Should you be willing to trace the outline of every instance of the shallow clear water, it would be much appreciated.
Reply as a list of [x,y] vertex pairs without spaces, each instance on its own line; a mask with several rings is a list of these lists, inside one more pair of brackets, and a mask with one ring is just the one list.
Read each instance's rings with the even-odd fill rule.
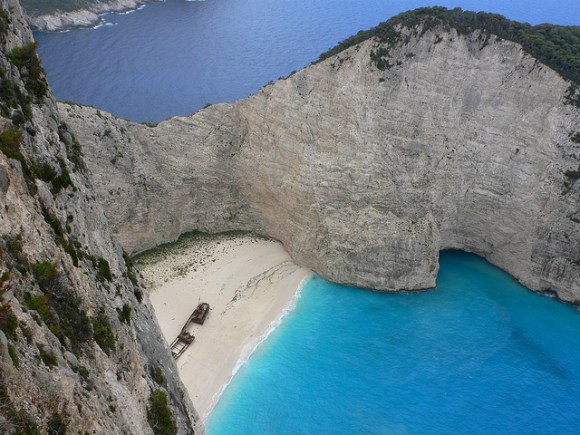
[[332,284],[315,277],[305,287],[295,309],[240,370],[207,421],[207,435],[245,434],[580,434],[580,310],[531,292],[520,285],[507,274],[474,255],[452,251],[442,253],[436,290],[416,293],[384,294]]
[[194,112],[208,103],[229,102],[250,95],[269,82],[307,65],[329,48],[357,31],[371,27],[402,11],[422,6],[440,5],[501,13],[510,18],[533,23],[549,22],[563,24],[580,24],[580,4],[578,0],[294,0],[212,0],[188,2],[183,0],[168,0],[164,3],[151,3],[141,10],[125,15],[109,14],[104,17],[111,26],[52,34],[36,33],[41,57],[47,72],[49,82],[58,98],[90,104],[135,121],[158,121],[169,116]]

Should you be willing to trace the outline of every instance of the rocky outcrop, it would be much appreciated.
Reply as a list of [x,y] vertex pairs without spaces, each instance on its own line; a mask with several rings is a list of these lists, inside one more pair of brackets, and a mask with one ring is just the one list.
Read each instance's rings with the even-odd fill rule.
[[76,11],[62,12],[56,12],[49,14],[45,14],[38,16],[28,16],[27,20],[31,28],[41,31],[49,31],[49,32],[62,30],[74,27],[92,27],[99,24],[101,20],[97,13],[89,10],[74,10]]
[[[172,118],[153,127],[127,122],[90,107],[60,105],[61,113],[82,143],[94,185],[120,243],[133,253],[172,239],[193,228],[213,232],[234,229],[252,230],[280,240],[296,262],[333,281],[384,290],[429,288],[435,286],[439,250],[453,248],[478,253],[536,291],[554,290],[563,301],[580,302],[580,184],[567,176],[579,166],[580,145],[571,138],[580,125],[579,108],[566,102],[570,84],[551,69],[524,53],[519,44],[475,32],[465,35],[438,26],[428,30],[402,28],[400,41],[390,46],[372,38],[262,89],[254,96],[236,103],[215,105],[187,117]],[[381,54],[389,60],[376,61]]]
[[99,15],[109,12],[122,12],[138,8],[139,6],[151,1],[162,1],[160,0],[99,0],[95,1],[87,1],[85,8],[68,11],[59,10],[56,6],[54,11],[50,13],[37,14],[30,12],[27,16],[27,21],[33,29],[41,31],[57,31],[74,27],[91,27],[97,25],[102,21]]
[[147,295],[140,286],[138,277],[112,236],[108,222],[96,198],[76,141],[60,117],[45,80],[30,32],[15,0],[0,0],[0,237],[0,433],[49,433],[150,434],[162,427],[182,433],[204,433],[200,421],[189,400],[155,319]]

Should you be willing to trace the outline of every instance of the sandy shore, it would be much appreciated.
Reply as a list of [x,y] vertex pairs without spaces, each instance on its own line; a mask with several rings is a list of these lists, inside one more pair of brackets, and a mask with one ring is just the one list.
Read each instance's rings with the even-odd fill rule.
[[138,258],[136,262],[151,291],[150,297],[163,333],[168,343],[175,339],[183,324],[200,301],[210,303],[211,311],[204,325],[194,325],[190,329],[197,339],[177,361],[181,377],[198,412],[206,418],[225,387],[241,363],[246,360],[256,347],[283,315],[288,307],[292,305],[302,281],[312,274],[309,270],[295,266],[280,243],[246,234],[242,235],[222,234],[186,236],[170,246],[159,248]]

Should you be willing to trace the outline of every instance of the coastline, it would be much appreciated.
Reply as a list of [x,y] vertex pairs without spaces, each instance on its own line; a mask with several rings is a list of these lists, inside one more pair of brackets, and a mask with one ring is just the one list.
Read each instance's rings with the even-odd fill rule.
[[80,9],[66,12],[56,11],[52,13],[33,16],[26,14],[27,22],[34,31],[47,32],[57,32],[66,31],[75,28],[90,28],[102,24],[103,20],[100,16],[109,13],[125,13],[139,9],[148,3],[157,2],[163,2],[166,0],[113,0],[94,3],[90,8]]
[[168,246],[164,246],[139,256],[135,260],[150,290],[150,298],[163,334],[169,344],[176,337],[187,318],[199,302],[208,302],[211,308],[210,313],[204,325],[195,325],[189,329],[197,339],[177,361],[180,376],[196,408],[203,419],[207,417],[238,370],[259,346],[282,321],[286,314],[291,311],[300,295],[301,288],[312,275],[312,271],[295,266],[279,242],[249,234],[238,234],[211,235],[199,234],[189,235]]

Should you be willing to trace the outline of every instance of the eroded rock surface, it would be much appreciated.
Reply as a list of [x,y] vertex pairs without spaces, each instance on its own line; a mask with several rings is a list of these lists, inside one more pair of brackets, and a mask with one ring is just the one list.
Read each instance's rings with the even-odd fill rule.
[[34,1],[30,1],[31,10],[27,13],[27,20],[31,27],[36,30],[53,32],[74,27],[91,27],[97,25],[102,21],[99,15],[110,12],[120,12],[135,9],[147,2],[160,0],[96,0],[90,1],[79,2],[79,8],[74,10],[60,10],[56,4],[52,9],[52,12],[39,14],[34,11]]
[[509,41],[435,28],[422,34],[403,28],[404,39],[390,48],[389,66],[381,72],[369,56],[382,45],[373,38],[262,89],[256,95],[233,104],[217,104],[187,117],[175,117],[151,127],[121,120],[92,108],[60,104],[61,113],[82,143],[93,183],[120,242],[131,253],[171,240],[191,228],[213,232],[234,229],[251,230],[281,240],[297,264],[310,268],[332,281],[385,290],[430,288],[435,285],[439,250],[451,248],[475,252],[504,269],[533,290],[554,290],[563,301],[580,302],[580,184],[564,174],[579,167],[580,145],[569,138],[580,126],[579,110],[564,98],[571,83],[524,52],[518,44]]
[[[76,141],[60,117],[36,55],[31,33],[23,18],[20,6],[16,0],[0,0],[0,73],[1,77],[0,120],[0,434],[41,433],[152,434],[161,409],[169,411],[178,434],[203,433],[203,427],[185,391],[154,316],[147,294],[141,286],[137,274],[125,260],[121,246],[115,241],[102,208],[97,201]],[[151,399],[157,397],[157,407],[153,409]]]

